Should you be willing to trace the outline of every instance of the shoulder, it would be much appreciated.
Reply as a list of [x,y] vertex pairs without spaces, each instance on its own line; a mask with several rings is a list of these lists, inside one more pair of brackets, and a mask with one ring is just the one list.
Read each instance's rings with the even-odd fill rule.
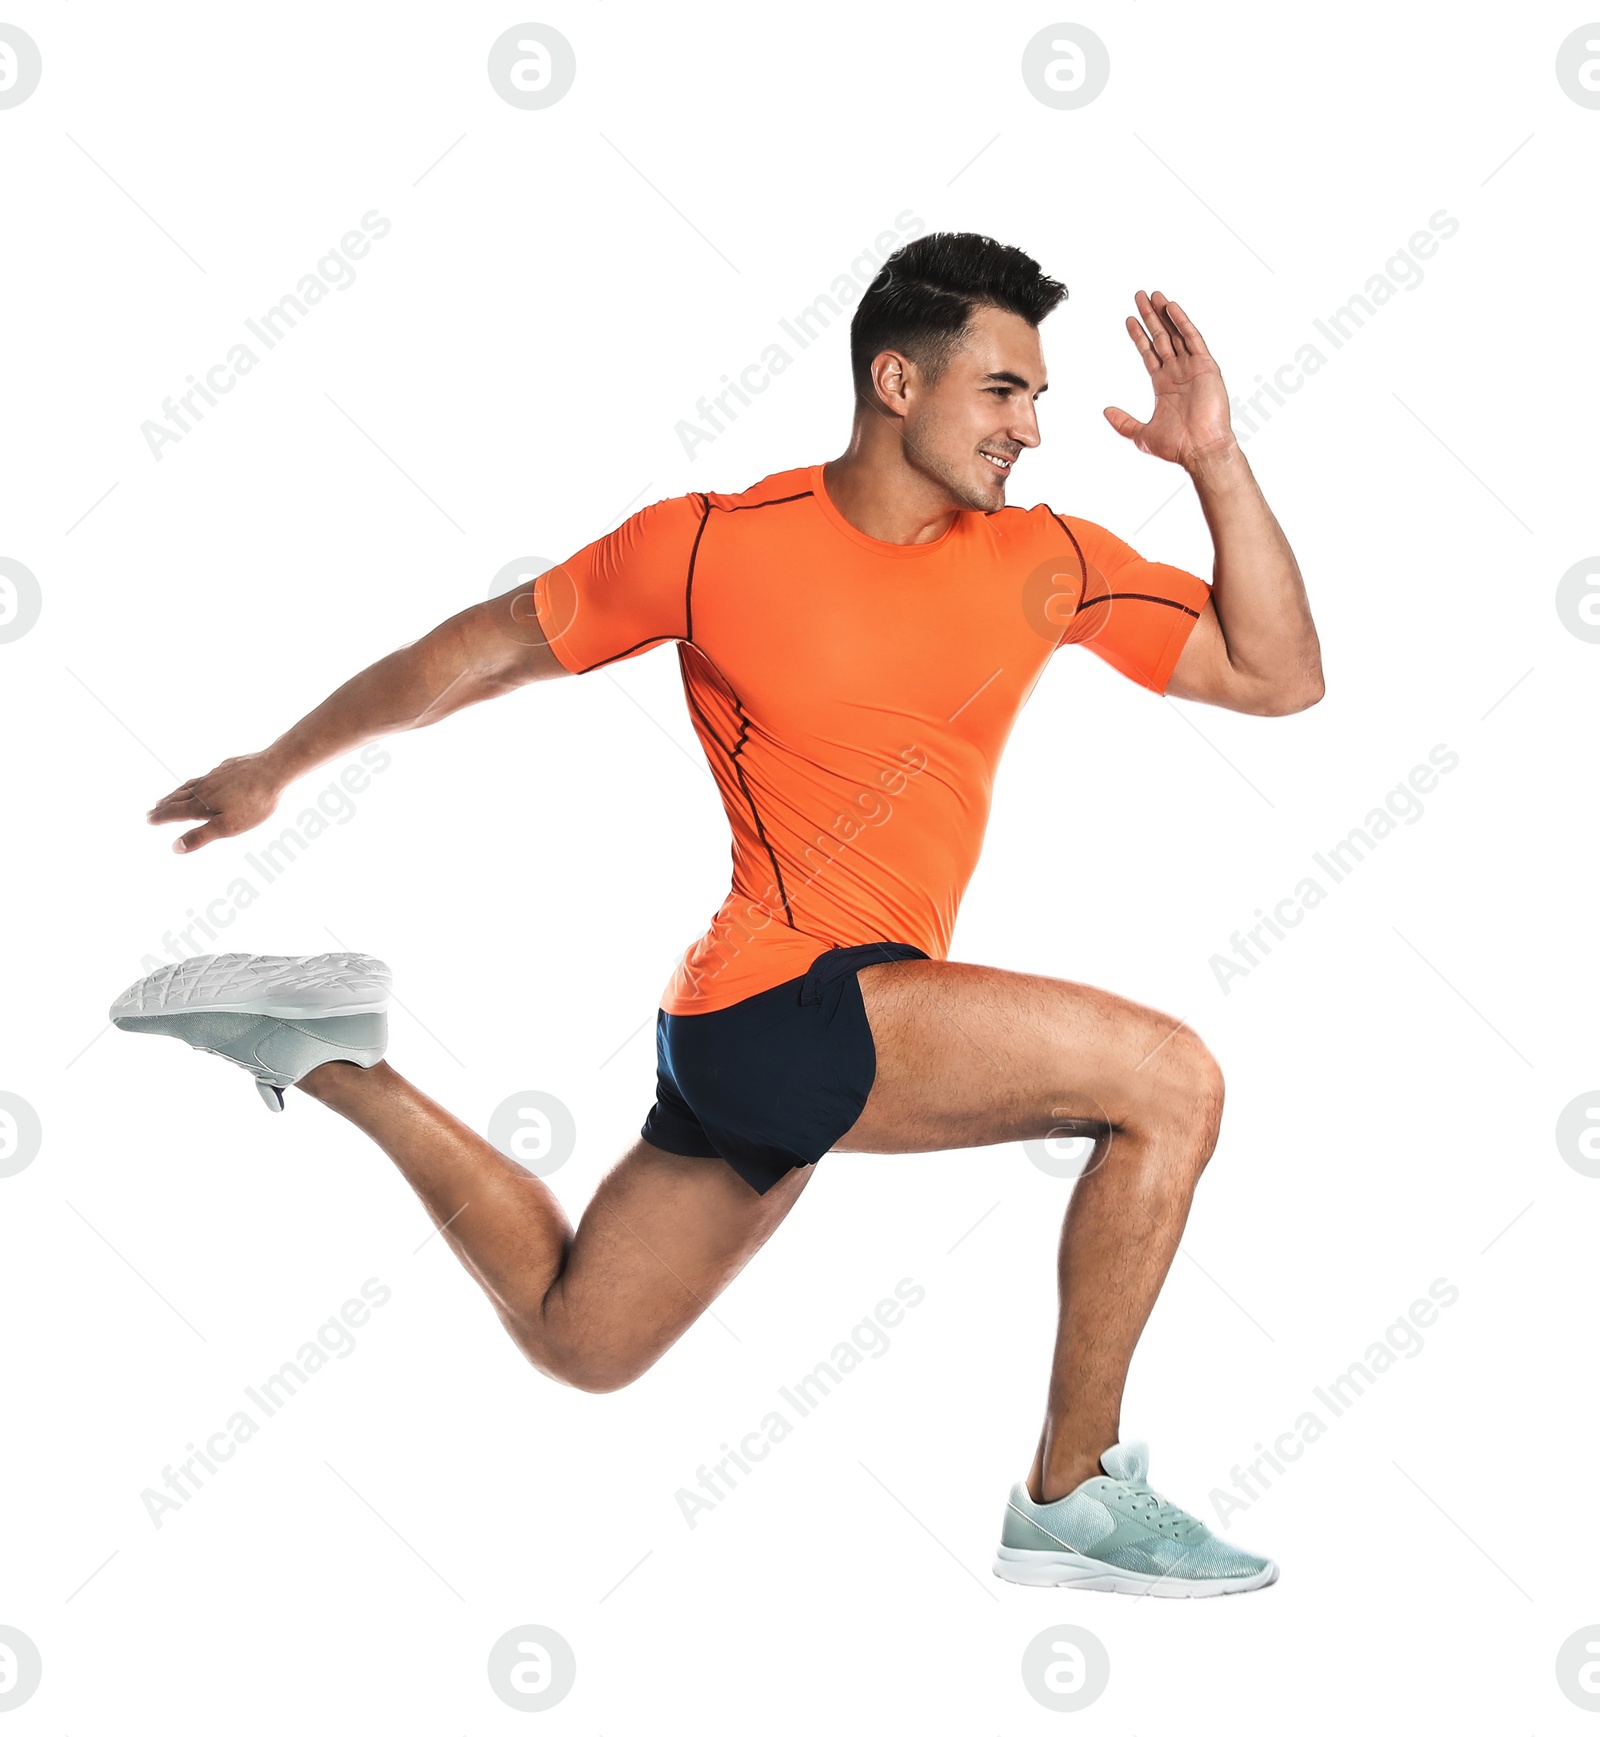
[[662,498],[637,510],[590,546],[602,559],[614,560],[658,550],[674,549],[687,539],[692,540],[707,514],[706,498],[699,493]]
[[988,517],[990,524],[998,524],[998,534],[1009,539],[1014,547],[1036,551],[1040,560],[1056,557],[1063,548],[1071,548],[1086,573],[1097,569],[1109,574],[1140,558],[1136,550],[1121,538],[1098,523],[1043,503],[1027,509],[1007,507]]
[[751,515],[753,522],[764,524],[769,516],[752,510],[769,506],[781,512],[786,501],[809,500],[812,492],[810,472],[804,468],[775,473],[739,493],[697,491],[658,500],[636,511],[591,546],[605,560],[618,561],[649,554],[674,555],[685,551],[695,556],[710,520],[728,515]]
[[1027,556],[1042,560],[1059,556],[1063,550],[1074,549],[1080,553],[1085,522],[1072,519],[1042,502],[1032,507],[1007,506],[987,514],[977,515],[997,544],[1008,555],[1018,559]]
[[814,493],[811,467],[797,467],[772,474],[738,493],[707,492],[693,498],[705,503],[706,510],[716,512],[739,512],[768,507],[780,507],[786,504],[811,498]]

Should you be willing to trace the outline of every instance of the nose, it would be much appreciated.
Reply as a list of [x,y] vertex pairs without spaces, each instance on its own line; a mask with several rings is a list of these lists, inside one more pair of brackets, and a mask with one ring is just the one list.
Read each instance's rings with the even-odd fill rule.
[[1007,436],[1025,448],[1037,447],[1041,441],[1035,404],[1030,400],[1018,412]]

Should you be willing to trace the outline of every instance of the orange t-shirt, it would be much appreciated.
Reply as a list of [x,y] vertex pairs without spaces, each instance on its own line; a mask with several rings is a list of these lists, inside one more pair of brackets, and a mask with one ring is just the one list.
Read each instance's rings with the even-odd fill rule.
[[906,546],[873,539],[850,524],[832,504],[818,465],[775,473],[741,494],[689,494],[649,506],[535,581],[535,613],[558,661],[577,674],[675,640],[688,707],[733,830],[733,885],[707,932],[684,952],[660,1003],[672,1015],[717,1010],[804,973],[827,948],[887,939],[911,943],[935,959],[946,958],[958,908],[980,854],[998,761],[1018,713],[1057,646],[1083,643],[1129,678],[1161,694],[1211,587],[1180,568],[1148,561],[1102,527],[1040,507],[960,512],[935,541]]

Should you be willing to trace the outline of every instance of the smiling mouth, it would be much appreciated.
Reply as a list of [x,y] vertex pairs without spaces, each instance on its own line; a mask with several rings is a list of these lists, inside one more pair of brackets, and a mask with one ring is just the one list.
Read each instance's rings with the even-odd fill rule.
[[993,469],[1003,476],[1009,473],[1015,461],[980,449],[980,453],[990,464]]

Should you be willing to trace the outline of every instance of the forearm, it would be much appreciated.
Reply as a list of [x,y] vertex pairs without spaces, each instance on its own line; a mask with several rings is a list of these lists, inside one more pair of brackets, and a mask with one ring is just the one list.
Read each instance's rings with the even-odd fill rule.
[[309,769],[374,737],[431,723],[467,705],[502,694],[528,682],[568,673],[543,637],[528,591],[505,594],[461,612],[412,644],[395,651],[352,678],[264,751],[227,759],[203,777],[190,779],[164,797],[147,813],[151,824],[200,821],[173,843],[180,855],[251,829],[270,816],[286,786]]
[[1312,701],[1322,693],[1320,647],[1299,565],[1241,450],[1235,443],[1221,454],[1188,466],[1215,550],[1211,603],[1225,641],[1229,663],[1241,678],[1263,691]]
[[414,729],[434,722],[467,705],[504,693],[530,678],[515,665],[514,649],[494,630],[485,606],[476,606],[444,622],[417,641],[391,653],[354,676],[275,741],[265,752],[276,776],[285,784],[325,761],[381,735]]

